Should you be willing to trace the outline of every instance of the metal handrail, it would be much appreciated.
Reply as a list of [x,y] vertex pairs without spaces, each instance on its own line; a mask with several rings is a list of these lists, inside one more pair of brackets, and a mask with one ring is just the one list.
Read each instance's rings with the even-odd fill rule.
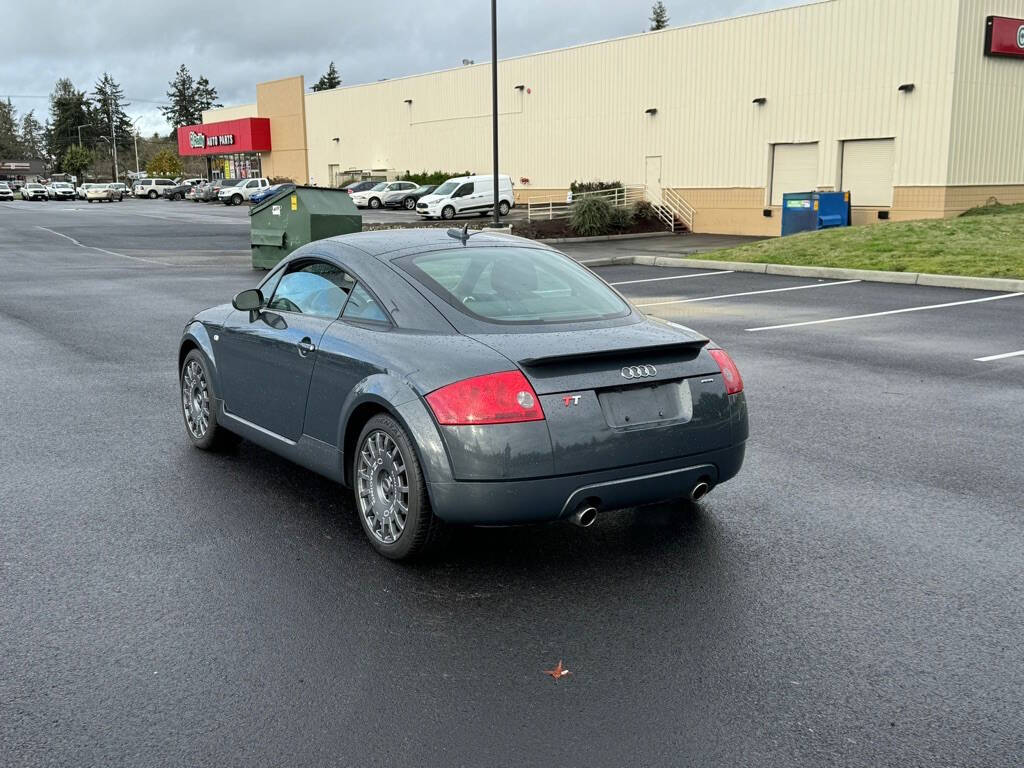
[[[530,198],[526,203],[527,219],[551,220],[570,217],[571,213],[571,204],[565,195],[552,196]],[[628,185],[621,187],[572,194],[572,202],[591,197],[596,197],[606,199],[615,207],[624,207],[646,199],[645,188],[641,185]]]
[[692,232],[696,213],[695,209],[675,190],[671,188],[663,188],[661,191],[663,205],[669,208],[674,216],[681,222]]

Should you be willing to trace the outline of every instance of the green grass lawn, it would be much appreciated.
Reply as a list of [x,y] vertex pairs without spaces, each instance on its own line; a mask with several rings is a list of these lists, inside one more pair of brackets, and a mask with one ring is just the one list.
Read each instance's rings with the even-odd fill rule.
[[775,239],[707,254],[708,258],[731,261],[832,267],[907,272],[1024,279],[1024,205],[996,205],[972,210],[955,219],[902,222],[886,222],[865,226],[828,230]]

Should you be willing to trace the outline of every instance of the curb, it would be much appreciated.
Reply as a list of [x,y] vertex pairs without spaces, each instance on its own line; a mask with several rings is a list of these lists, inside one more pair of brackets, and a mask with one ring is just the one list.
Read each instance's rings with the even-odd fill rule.
[[824,267],[723,261],[665,256],[645,256],[641,255],[598,259],[580,262],[588,266],[606,266],[616,264],[627,264],[662,267],[689,267],[701,269],[724,270],[765,274],[836,279],[853,279],[871,282],[1005,292],[1024,292],[1024,280],[1008,278],[994,278],[895,272]]
[[536,239],[536,241],[548,244],[562,244],[596,242],[656,238],[677,236],[678,233],[666,231],[660,232],[625,234],[605,236]]

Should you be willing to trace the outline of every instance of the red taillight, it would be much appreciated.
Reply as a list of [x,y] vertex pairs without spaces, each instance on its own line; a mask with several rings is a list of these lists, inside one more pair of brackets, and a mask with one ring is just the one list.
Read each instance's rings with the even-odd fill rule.
[[470,378],[448,385],[427,395],[426,399],[439,423],[443,425],[468,425],[512,423],[544,420],[544,414],[534,390],[524,375],[519,371],[508,371]]
[[711,349],[708,350],[719,366],[723,376],[727,394],[731,395],[739,393],[743,391],[743,382],[739,371],[735,364],[724,349]]

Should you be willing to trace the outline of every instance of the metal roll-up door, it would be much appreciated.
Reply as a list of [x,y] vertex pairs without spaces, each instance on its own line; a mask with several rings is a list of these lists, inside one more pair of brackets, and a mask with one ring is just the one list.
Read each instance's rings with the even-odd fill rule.
[[850,192],[852,206],[866,206],[889,207],[893,204],[894,139],[846,140],[843,144],[842,177],[842,190]]
[[783,194],[794,192],[806,192],[815,190],[817,185],[818,167],[818,143],[803,143],[799,144],[774,144],[772,169],[771,206],[782,206]]

